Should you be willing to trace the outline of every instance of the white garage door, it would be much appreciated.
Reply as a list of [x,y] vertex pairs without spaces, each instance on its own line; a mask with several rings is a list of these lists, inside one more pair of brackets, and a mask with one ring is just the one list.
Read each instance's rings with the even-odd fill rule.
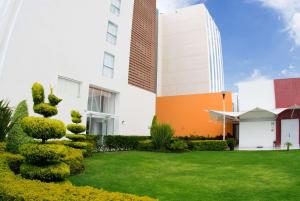
[[268,148],[273,147],[273,143],[276,138],[275,121],[257,121],[253,122],[240,122],[240,134],[239,147],[242,148],[252,148],[261,147]]
[[281,123],[281,144],[283,144],[283,146],[286,142],[290,142],[294,145],[292,146],[298,146],[299,144],[299,120],[297,119],[290,119],[286,120],[282,120]]

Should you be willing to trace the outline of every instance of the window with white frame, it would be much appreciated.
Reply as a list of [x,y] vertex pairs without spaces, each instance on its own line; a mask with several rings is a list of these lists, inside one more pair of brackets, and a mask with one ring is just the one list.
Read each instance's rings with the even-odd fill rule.
[[110,43],[114,45],[116,44],[117,40],[117,38],[118,26],[110,21],[108,23],[108,27],[107,31],[106,40]]
[[118,16],[120,15],[121,1],[122,0],[111,0],[111,5],[110,9],[111,13],[116,14],[114,15]]
[[110,54],[106,52],[104,53],[103,66],[103,73],[102,71],[103,76],[110,78],[113,78],[114,70],[114,62],[115,58],[114,55]]
[[60,76],[58,78],[58,88],[57,86],[58,91],[58,95],[62,97],[67,97],[80,98],[80,94],[81,82],[68,78]]

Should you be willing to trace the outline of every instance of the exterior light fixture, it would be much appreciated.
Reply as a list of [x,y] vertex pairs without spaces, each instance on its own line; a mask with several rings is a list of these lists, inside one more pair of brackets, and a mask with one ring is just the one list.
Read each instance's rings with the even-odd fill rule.
[[223,141],[225,141],[226,133],[226,122],[225,109],[225,105],[226,91],[222,91],[222,93],[221,91],[222,95],[223,109]]

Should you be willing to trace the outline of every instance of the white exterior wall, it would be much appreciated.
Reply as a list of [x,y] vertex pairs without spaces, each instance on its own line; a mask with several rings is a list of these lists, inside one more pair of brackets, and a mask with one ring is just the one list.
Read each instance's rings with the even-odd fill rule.
[[[42,1],[30,0],[24,0],[11,35],[3,64],[2,76],[0,78],[0,97],[10,100],[11,105],[15,105],[23,99],[27,99],[32,112],[31,85],[37,81],[42,83],[46,90],[46,96],[49,92],[49,85],[52,84],[57,92],[58,76],[63,76],[81,82],[81,92],[79,98],[64,96],[63,101],[59,106],[59,113],[55,118],[61,119],[66,123],[70,123],[70,110],[75,109],[84,114],[87,110],[89,85],[93,85],[103,89],[117,93],[116,115],[118,120],[115,134],[125,134],[144,135],[149,134],[148,126],[155,111],[155,94],[128,85],[128,74],[132,17],[134,0],[122,0],[120,17],[110,14],[110,0],[92,0],[88,1],[76,0],[46,0]],[[114,78],[110,79],[102,76],[103,56],[105,51],[115,55]],[[107,24],[109,20],[118,25],[117,45],[113,46],[106,41]],[[138,112],[142,104],[147,104],[142,115],[131,115]],[[127,127],[122,125],[122,121],[128,122]],[[140,101],[141,94],[146,103]]]
[[158,57],[158,96],[182,95],[215,92],[220,91],[224,89],[223,70],[221,44],[220,34],[217,27],[213,21],[204,4],[196,5],[181,9],[165,14],[159,14]]
[[276,139],[276,122],[274,121],[253,121],[245,122],[241,121],[240,123],[239,140],[239,149],[256,148],[261,145],[264,148],[271,148],[273,147],[273,143]]
[[275,107],[275,99],[274,84],[273,80],[259,80],[257,81],[253,81],[240,83],[238,84],[239,98],[239,107],[240,111],[245,111],[253,109],[257,107],[259,107],[265,109],[274,109]]

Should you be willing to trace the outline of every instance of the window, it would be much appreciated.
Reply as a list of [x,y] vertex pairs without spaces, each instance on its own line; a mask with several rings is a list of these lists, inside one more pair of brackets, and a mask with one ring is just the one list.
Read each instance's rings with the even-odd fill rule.
[[110,114],[114,114],[115,112],[115,99],[116,95],[113,93],[106,91],[94,88],[90,88],[89,91],[88,106],[88,110],[94,112]]
[[108,42],[114,45],[116,44],[117,40],[117,36],[118,26],[115,24],[109,21],[108,23],[108,27],[106,39]]
[[115,14],[117,16],[121,15],[120,14],[121,0],[111,0],[111,5],[110,9],[111,13]]
[[80,96],[80,88],[81,82],[68,78],[59,76],[58,79],[58,92],[59,96],[64,97],[70,97],[79,98]]
[[113,78],[114,65],[114,61],[115,57],[113,55],[106,52],[104,54],[103,69],[103,73],[102,71],[103,76],[110,78]]

